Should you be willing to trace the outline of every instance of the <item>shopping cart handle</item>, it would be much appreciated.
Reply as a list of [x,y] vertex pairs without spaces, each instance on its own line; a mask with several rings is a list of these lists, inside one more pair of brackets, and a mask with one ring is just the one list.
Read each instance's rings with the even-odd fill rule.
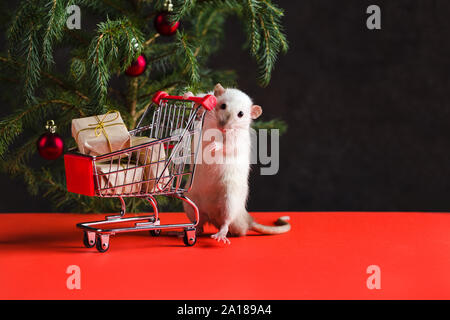
[[187,98],[182,97],[184,96],[171,96],[165,92],[161,91],[159,91],[153,96],[152,100],[154,103],[159,105],[161,100],[166,99],[170,99],[183,100],[192,101],[203,106],[205,109],[210,111],[214,109],[216,105],[217,101],[214,95],[207,95],[203,97],[194,97],[194,96]]

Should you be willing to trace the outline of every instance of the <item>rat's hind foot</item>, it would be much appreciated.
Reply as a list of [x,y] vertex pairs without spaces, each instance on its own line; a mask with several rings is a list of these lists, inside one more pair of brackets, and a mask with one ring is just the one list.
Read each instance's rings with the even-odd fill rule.
[[231,244],[230,240],[226,237],[226,233],[224,234],[223,232],[219,231],[218,233],[211,235],[211,238],[215,239],[219,242],[223,241],[223,242],[227,244]]

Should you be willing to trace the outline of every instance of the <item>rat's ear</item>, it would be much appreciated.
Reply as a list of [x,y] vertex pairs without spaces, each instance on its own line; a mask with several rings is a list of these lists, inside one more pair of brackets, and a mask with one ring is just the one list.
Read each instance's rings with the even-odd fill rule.
[[220,83],[219,83],[215,85],[214,90],[214,96],[218,97],[224,93],[225,93],[225,90]]
[[262,108],[258,105],[253,105],[251,108],[251,118],[253,119],[257,119],[262,113]]

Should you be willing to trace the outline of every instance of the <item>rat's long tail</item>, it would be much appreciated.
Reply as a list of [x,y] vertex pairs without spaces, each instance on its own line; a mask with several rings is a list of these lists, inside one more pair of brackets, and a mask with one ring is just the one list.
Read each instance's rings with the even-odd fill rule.
[[278,219],[275,223],[276,226],[268,226],[260,224],[256,222],[252,222],[250,229],[257,232],[264,234],[279,234],[287,232],[291,229],[291,226],[288,221],[291,218],[288,216],[284,216],[279,218]]

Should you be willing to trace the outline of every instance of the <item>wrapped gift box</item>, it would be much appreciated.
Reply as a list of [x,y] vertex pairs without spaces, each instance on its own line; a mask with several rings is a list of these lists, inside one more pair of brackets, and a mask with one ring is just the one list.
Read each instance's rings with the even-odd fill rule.
[[74,119],[72,121],[72,135],[75,139],[78,146],[79,152],[89,155],[96,156],[127,148],[130,147],[131,138],[125,125],[118,111],[112,111],[105,114],[89,117]]
[[[123,194],[138,193],[141,191],[144,171],[144,168],[132,163],[104,162],[106,163],[96,163],[96,168],[97,178],[95,182],[100,188],[106,190],[100,190],[101,195]],[[105,189],[107,188],[114,188],[112,189]]]
[[[166,153],[164,149],[164,144],[158,143],[147,147],[143,148],[138,151],[137,157],[137,161],[141,166],[145,166],[144,171],[143,180],[148,181],[148,182],[143,184],[142,189],[143,193],[163,191],[162,190],[169,180],[169,172],[167,168],[164,171],[166,157]],[[131,137],[131,146],[135,146],[151,142],[155,140],[154,138],[144,137],[136,137],[135,136]],[[162,177],[159,181],[157,188],[154,187],[157,180],[162,174]]]

